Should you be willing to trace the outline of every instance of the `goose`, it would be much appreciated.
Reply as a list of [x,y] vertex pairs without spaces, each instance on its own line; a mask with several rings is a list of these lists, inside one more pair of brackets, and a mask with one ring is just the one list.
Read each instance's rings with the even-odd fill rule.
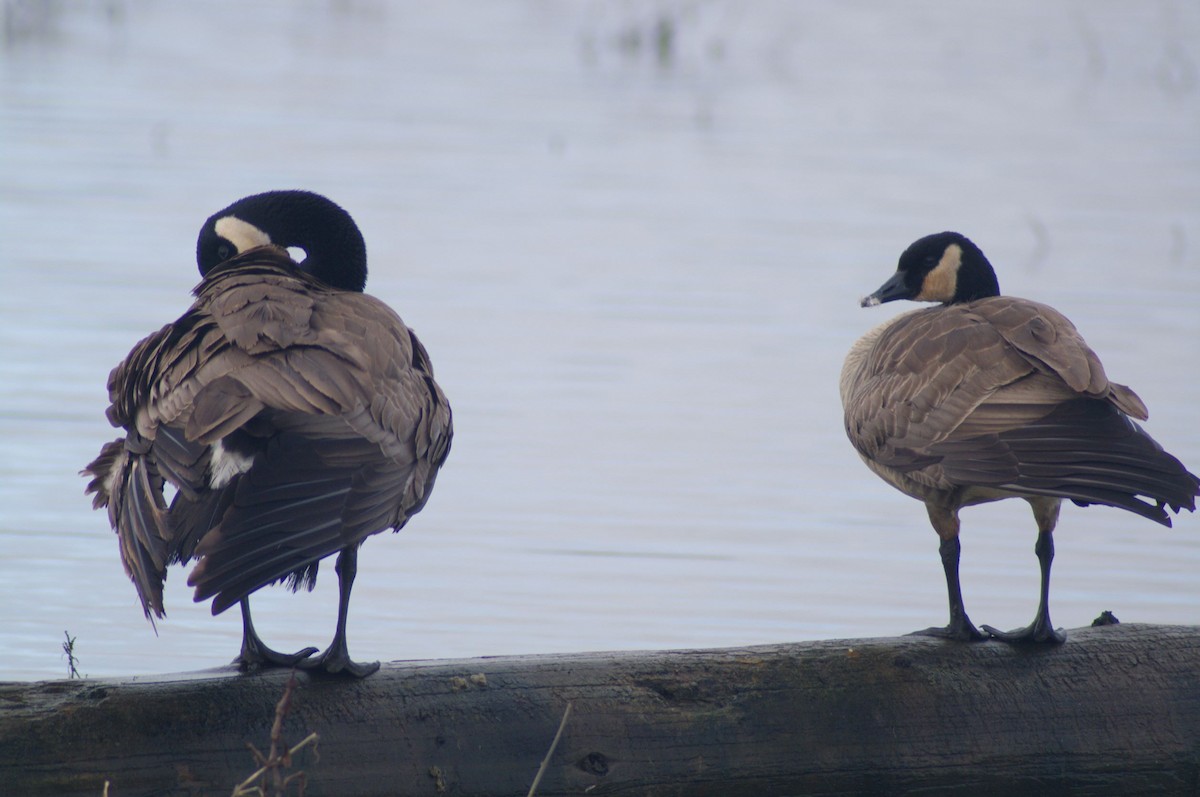
[[[949,597],[950,623],[915,633],[959,640],[998,639],[1009,642],[1062,643],[1066,636],[1051,624],[1048,601],[1054,532],[1063,500],[1118,507],[1170,527],[1168,511],[1194,510],[1200,481],[1134,422],[1149,417],[1145,405],[1132,389],[1108,380],[1100,360],[1065,316],[1043,303],[1001,295],[994,270],[981,250],[960,233],[944,232],[920,238],[901,254],[896,273],[860,304],[865,307],[903,299],[940,304],[905,313],[876,327],[851,346],[839,382],[847,436],[869,469],[893,487],[924,503],[937,536]],[[1015,496],[1030,503],[1038,531],[1035,548],[1041,574],[1039,608],[1030,626],[1007,632],[973,625],[964,607],[959,579],[959,509]]]
[[[233,662],[242,670],[282,665],[365,678],[380,665],[352,661],[346,643],[346,623],[360,544],[388,527],[398,531],[427,501],[452,442],[452,414],[423,345],[390,307],[364,292],[367,270],[365,242],[350,214],[325,197],[307,191],[273,191],[242,198],[208,218],[199,233],[196,257],[202,280],[194,290],[195,302],[182,316],[140,341],[110,375],[108,421],[123,431],[83,470],[95,508],[104,508],[117,535],[122,562],[149,621],[164,617],[163,586],[168,565],[196,562],[187,579],[197,602],[210,599],[214,616],[239,603],[243,622],[242,648]],[[318,656],[314,647],[286,654],[267,648],[254,629],[248,596],[265,585],[283,581],[293,590],[314,587],[320,561],[336,552],[339,589],[337,622],[332,644]],[[288,247],[305,252],[299,263],[289,254]]]

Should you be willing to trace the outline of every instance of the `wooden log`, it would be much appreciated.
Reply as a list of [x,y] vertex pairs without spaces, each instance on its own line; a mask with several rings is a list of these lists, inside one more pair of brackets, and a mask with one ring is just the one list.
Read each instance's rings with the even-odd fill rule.
[[[1011,646],[996,642],[964,644],[919,637],[820,642],[715,650],[554,655],[392,663],[362,682],[300,674],[282,732],[288,745],[319,733],[319,761],[307,749],[295,756],[290,772],[305,771],[308,795],[526,795],[569,702],[573,711],[537,791],[537,795],[840,795],[918,791],[930,795],[1200,794],[1200,628],[1131,624],[1073,630],[1064,646]],[[276,705],[290,677],[286,670],[251,675],[213,670],[180,676],[0,684],[0,794],[100,797],[108,780],[111,796],[227,794],[256,768],[246,743],[267,750]]]

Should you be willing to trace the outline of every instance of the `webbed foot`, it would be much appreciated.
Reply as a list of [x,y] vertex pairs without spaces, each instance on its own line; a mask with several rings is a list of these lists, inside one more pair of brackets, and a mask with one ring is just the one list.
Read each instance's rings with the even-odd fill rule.
[[988,625],[983,625],[982,629],[992,637],[1003,642],[1019,644],[1060,644],[1066,642],[1066,634],[1060,629],[1054,629],[1048,618],[1044,621],[1040,618],[1028,626],[1011,631],[1003,632]]
[[295,666],[301,669],[310,670],[319,670],[334,675],[347,675],[358,678],[363,678],[372,674],[380,668],[380,662],[356,662],[350,659],[346,647],[334,645],[318,656],[298,662]]
[[267,667],[290,667],[297,666],[303,661],[318,651],[316,647],[307,647],[294,653],[282,653],[269,648],[258,639],[254,638],[244,638],[241,653],[231,662],[243,672]]
[[969,620],[964,618],[961,622],[953,623],[943,627],[932,627],[916,631],[908,634],[914,636],[927,636],[955,641],[972,642],[984,641],[990,638],[988,634],[982,632],[973,625]]

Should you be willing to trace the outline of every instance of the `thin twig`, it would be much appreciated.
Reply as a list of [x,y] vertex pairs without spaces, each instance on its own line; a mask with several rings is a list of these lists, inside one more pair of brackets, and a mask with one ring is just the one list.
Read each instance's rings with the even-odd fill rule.
[[[290,709],[291,702],[296,683],[295,669],[293,670],[283,695],[278,703],[270,735],[271,743],[268,754],[268,762],[274,762],[271,772],[274,789],[273,794],[281,795],[283,777],[280,769],[291,766],[291,759],[282,736],[282,725]],[[278,756],[281,745],[285,751],[282,757]]]
[[528,793],[526,797],[534,797],[535,792],[547,768],[559,742],[572,710],[573,703],[568,701],[556,733],[535,777]]
[[[262,793],[261,788],[256,789],[250,788],[251,784],[265,773],[273,764],[268,762],[267,766],[261,767],[245,780],[236,786],[232,797],[239,797],[240,795],[249,794]],[[305,747],[311,744],[314,745],[319,741],[319,734],[313,731],[310,735],[293,747],[288,750],[288,755],[293,756]]]
[[[306,779],[304,770],[285,776],[282,771],[291,766],[293,756],[306,746],[313,745],[315,751],[319,735],[314,732],[289,750],[283,739],[282,725],[289,711],[296,682],[294,670],[277,705],[270,735],[271,744],[265,757],[253,744],[247,744],[260,768],[235,787],[231,797],[265,797],[270,789],[270,795],[283,795],[291,782],[297,782],[302,796],[305,789]],[[266,782],[269,775],[271,782]],[[259,785],[253,785],[258,780]]]
[[75,655],[74,648],[76,638],[71,636],[68,631],[64,631],[65,640],[62,644],[63,655],[67,658],[68,675],[69,679],[75,679],[82,678],[77,668],[78,660]]

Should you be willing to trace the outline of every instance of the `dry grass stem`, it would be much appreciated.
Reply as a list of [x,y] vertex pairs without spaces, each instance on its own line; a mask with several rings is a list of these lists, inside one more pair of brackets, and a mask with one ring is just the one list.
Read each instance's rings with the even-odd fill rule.
[[526,797],[534,797],[537,788],[546,770],[560,740],[572,710],[573,703],[568,701],[556,733],[534,779],[529,791]]

